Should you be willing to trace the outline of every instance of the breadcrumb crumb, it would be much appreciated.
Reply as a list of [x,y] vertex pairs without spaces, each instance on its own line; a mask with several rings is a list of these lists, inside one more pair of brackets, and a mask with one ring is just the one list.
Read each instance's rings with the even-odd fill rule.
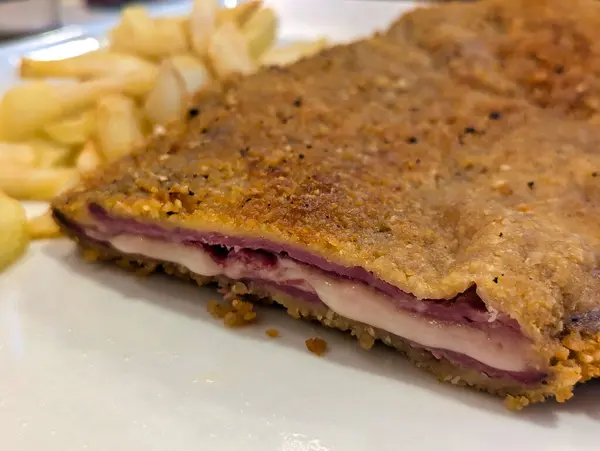
[[365,334],[360,335],[359,342],[359,344],[363,349],[368,350],[372,348],[375,342],[375,341],[374,337],[367,333],[363,333]]
[[255,321],[257,316],[253,309],[253,303],[242,301],[238,299],[234,299],[229,303],[222,303],[222,304],[215,300],[211,300],[207,305],[207,311],[214,317],[218,319],[222,319],[225,326],[232,327],[240,327],[246,325]]
[[319,356],[323,355],[327,350],[327,342],[321,338],[316,337],[314,338],[310,338],[305,341],[305,344],[308,350],[315,354]]
[[82,250],[82,257],[85,261],[89,262],[93,262],[99,260],[100,255],[99,254],[96,250],[87,248]]
[[505,407],[509,410],[515,411],[519,411],[526,407],[530,402],[528,398],[524,396],[515,396],[509,395],[505,397],[504,403]]
[[280,332],[276,329],[270,328],[272,329],[268,329],[264,332],[271,338],[276,338],[280,336]]

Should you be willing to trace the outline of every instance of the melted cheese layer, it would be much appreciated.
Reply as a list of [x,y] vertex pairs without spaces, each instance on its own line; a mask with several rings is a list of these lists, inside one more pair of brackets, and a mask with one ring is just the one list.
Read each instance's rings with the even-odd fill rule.
[[259,279],[283,285],[292,282],[295,287],[317,294],[321,301],[334,312],[342,316],[386,331],[425,347],[441,349],[466,355],[486,365],[503,371],[518,372],[531,370],[531,346],[525,338],[516,338],[511,335],[503,336],[494,329],[487,331],[463,324],[442,322],[397,309],[386,295],[380,293],[361,283],[354,283],[349,280],[328,277],[326,273],[281,256],[275,268],[250,268],[242,262],[234,261],[219,265],[202,247],[193,247],[131,235],[120,235],[107,240],[116,249],[127,254],[135,254],[180,265],[197,274],[210,277],[220,275],[235,279]]

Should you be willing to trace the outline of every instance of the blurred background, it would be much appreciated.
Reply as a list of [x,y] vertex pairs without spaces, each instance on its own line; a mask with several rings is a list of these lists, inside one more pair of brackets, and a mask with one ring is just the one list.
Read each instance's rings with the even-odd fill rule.
[[[109,17],[121,6],[133,2],[129,0],[0,0],[0,41],[6,41],[54,29],[62,25],[67,25],[83,23],[93,20]],[[163,4],[186,3],[182,0],[146,0],[136,0],[135,3]]]

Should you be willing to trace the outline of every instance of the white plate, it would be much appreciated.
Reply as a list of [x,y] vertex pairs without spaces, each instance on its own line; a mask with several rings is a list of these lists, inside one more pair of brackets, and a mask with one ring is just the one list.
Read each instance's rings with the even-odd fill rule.
[[[551,401],[516,414],[505,411],[500,399],[435,382],[434,378],[408,364],[400,355],[382,347],[366,352],[337,332],[292,319],[280,311],[260,309],[260,324],[240,330],[228,330],[205,312],[205,301],[217,295],[213,292],[158,276],[141,280],[110,267],[83,263],[66,240],[35,244],[24,259],[0,276],[0,449],[9,451],[134,450],[378,451],[413,450],[599,450],[600,389],[594,384],[579,389],[575,399],[561,406]],[[283,0],[273,2],[281,13],[284,38],[326,33],[343,40],[389,22],[407,3]],[[107,25],[99,24],[34,39],[0,50],[0,61],[15,61],[19,54],[47,49],[45,54],[68,54]],[[332,351],[322,359],[305,350],[304,339],[318,335],[326,338]],[[269,339],[263,331],[274,326],[281,331],[281,339]],[[14,83],[5,64],[0,72],[7,83]]]

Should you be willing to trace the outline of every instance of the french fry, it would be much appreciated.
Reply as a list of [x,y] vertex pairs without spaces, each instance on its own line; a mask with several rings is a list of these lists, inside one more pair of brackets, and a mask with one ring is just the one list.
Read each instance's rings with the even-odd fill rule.
[[225,22],[217,28],[215,32],[211,37],[209,45],[208,54],[214,70],[219,77],[226,77],[234,73],[248,74],[253,72],[256,67],[249,53],[247,42],[237,26],[230,22]]
[[20,85],[7,91],[0,102],[0,115],[2,127],[2,139],[15,140],[26,138],[43,124],[58,118],[63,114],[63,108],[57,96],[55,87],[43,82],[36,82],[28,84]]
[[185,30],[188,28],[189,18],[188,16],[169,16],[167,17],[158,17],[153,19],[159,26],[159,27],[164,25],[160,24],[164,22],[169,22],[183,28]]
[[99,149],[107,161],[113,161],[131,152],[135,146],[142,142],[143,135],[135,103],[131,99],[121,95],[112,95],[101,99],[98,103],[96,115],[97,125],[97,138],[99,145]]
[[128,28],[136,35],[142,36],[145,33],[151,31],[154,25],[153,19],[149,15],[147,11],[143,6],[137,5],[132,5],[123,9],[121,16],[121,21],[123,25]]
[[34,138],[26,142],[31,146],[37,156],[37,166],[41,168],[49,168],[64,167],[72,163],[73,151],[71,147],[64,144],[41,138]]
[[232,8],[222,8],[217,11],[217,24],[221,24],[225,22],[233,22],[239,26],[243,26],[255,12],[259,10],[262,5],[262,0],[250,0],[239,4]]
[[20,202],[7,196],[6,194],[0,191],[0,269],[3,269],[16,260],[19,256],[23,254],[28,244],[29,240],[27,229],[27,218],[23,207]]
[[[217,9],[216,14],[216,24],[220,25],[225,22],[232,22],[241,27],[251,16],[255,12],[262,6],[263,2],[262,0],[250,0],[248,1],[244,1],[231,8],[226,7]],[[160,18],[154,20],[160,20],[171,21],[186,26],[191,18],[187,16],[172,16],[168,17]]]
[[[178,16],[155,19],[157,21],[170,21],[182,26],[190,31],[190,41],[192,50],[200,56],[205,56],[208,40],[204,41],[203,37],[207,39],[214,30],[216,25],[219,25],[225,22],[232,22],[239,26],[243,26],[252,15],[256,11],[262,6],[262,0],[253,0],[242,2],[232,8],[218,8],[214,10],[218,3],[213,0],[195,0],[192,8],[192,12],[189,17],[185,16]],[[193,36],[197,32],[199,36]]]
[[122,92],[130,96],[138,98],[142,98],[153,88],[158,72],[158,66],[152,66],[151,70],[140,71],[124,74],[118,78],[123,84],[123,88],[121,90],[113,92]]
[[188,95],[196,92],[211,81],[210,73],[204,63],[198,58],[190,54],[173,56],[170,60],[173,65],[180,75],[184,82],[186,91]]
[[30,144],[26,143],[0,142],[0,166],[6,164],[10,165],[35,166],[39,160],[36,152]]
[[69,164],[73,152],[70,147],[49,140],[38,138],[34,138],[25,142],[0,142],[0,165],[5,165],[13,167],[21,166],[28,167],[52,168],[56,167],[65,166]]
[[156,82],[154,89],[149,93],[144,106],[144,110],[147,116],[153,124],[165,125],[182,117],[187,98],[186,83],[172,61],[167,60],[162,63]]
[[110,32],[110,49],[136,55],[155,60],[186,52],[189,48],[188,38],[184,23],[172,20],[155,20],[150,17],[144,8],[137,6],[132,6],[124,9],[121,23]]
[[192,9],[189,20],[189,30],[191,47],[197,56],[204,58],[207,54],[211,35],[213,34],[216,28],[216,21],[218,9],[218,4],[217,0],[194,0]]
[[156,65],[134,55],[111,51],[99,50],[68,58],[48,61],[22,58],[20,68],[20,75],[24,78],[75,78],[83,80],[95,78],[111,77],[118,73],[122,74],[143,71],[147,72],[156,71]]
[[138,80],[139,74],[129,74],[114,77],[64,85],[53,85],[40,81],[19,85],[7,91],[0,101],[0,139],[14,141],[25,139],[33,135],[35,131],[42,129],[45,125],[59,120],[64,117],[90,107],[100,98],[108,94],[139,89]]
[[245,24],[242,26],[241,31],[248,44],[248,50],[252,58],[256,60],[268,49],[272,46],[275,41],[277,29],[277,18],[272,8],[265,8],[259,10],[252,14]]
[[292,63],[302,58],[311,56],[317,53],[327,47],[327,40],[323,38],[318,40],[293,43],[285,46],[270,48],[260,59],[261,65],[275,65],[284,66]]
[[99,166],[102,162],[102,158],[100,155],[96,145],[93,141],[88,141],[84,146],[78,156],[75,165],[78,171],[83,173],[93,170]]
[[62,234],[60,228],[53,219],[51,211],[49,209],[44,213],[32,218],[28,219],[27,224],[27,230],[30,240],[59,238]]
[[190,46],[187,31],[183,24],[174,22],[157,19],[155,22],[155,31],[157,38],[151,41],[156,46],[156,39],[160,39],[165,43],[161,47],[161,52],[156,52],[156,48],[155,50],[157,57],[168,56],[184,53],[190,50]]
[[43,130],[50,138],[59,143],[67,145],[81,145],[87,141],[94,131],[95,123],[95,116],[93,110],[88,110],[74,116],[68,117],[57,122],[45,126]]
[[151,135],[153,131],[155,126],[149,119],[146,115],[144,110],[145,98],[139,102],[136,101],[135,117],[141,132],[144,137]]
[[92,106],[99,98],[106,95],[122,93],[136,97],[141,97],[147,94],[153,86],[158,70],[154,67],[149,71],[137,71],[125,73],[116,73],[111,77],[95,79],[73,84],[55,86],[57,94],[64,98],[65,115],[72,114]]
[[71,186],[77,179],[77,172],[75,169],[67,168],[54,169],[25,167],[16,165],[2,165],[0,168],[0,190],[4,192],[11,197],[22,200],[35,200],[48,201],[52,199],[63,190]]

